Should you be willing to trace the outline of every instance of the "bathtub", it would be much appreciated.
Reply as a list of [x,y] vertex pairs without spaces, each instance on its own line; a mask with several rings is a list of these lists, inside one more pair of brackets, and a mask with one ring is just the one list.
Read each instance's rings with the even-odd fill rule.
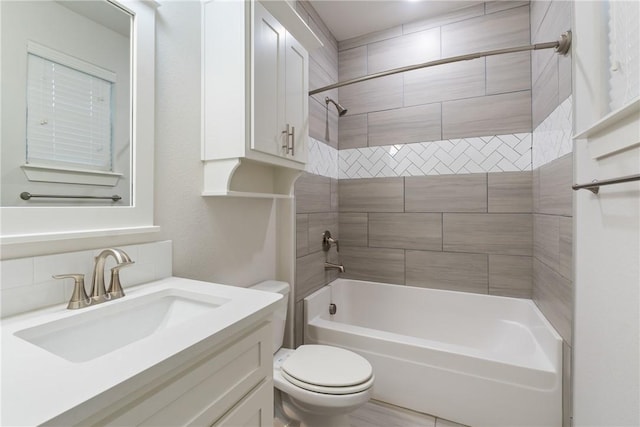
[[[373,393],[374,399],[475,427],[522,426],[556,427],[562,425],[562,339],[530,300],[492,296],[343,279],[339,279],[304,299],[305,327],[305,343],[327,344],[349,349],[367,358],[373,366],[376,378]],[[336,304],[336,314],[329,315],[329,304]]]

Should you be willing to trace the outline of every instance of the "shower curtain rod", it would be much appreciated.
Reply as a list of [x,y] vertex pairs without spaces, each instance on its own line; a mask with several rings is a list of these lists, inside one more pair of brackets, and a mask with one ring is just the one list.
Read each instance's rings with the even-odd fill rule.
[[452,57],[393,69],[332,84],[316,89],[309,91],[309,96],[329,90],[365,81],[413,70],[451,63],[475,59],[483,57],[526,51],[554,48],[558,54],[567,55],[571,45],[571,31],[569,30],[561,35],[561,39],[558,41],[494,50],[480,52]]

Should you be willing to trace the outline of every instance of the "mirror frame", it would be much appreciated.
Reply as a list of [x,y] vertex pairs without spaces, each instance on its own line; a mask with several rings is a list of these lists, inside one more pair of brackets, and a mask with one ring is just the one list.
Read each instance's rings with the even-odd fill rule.
[[132,69],[131,83],[132,109],[131,125],[132,129],[132,198],[130,206],[4,207],[0,208],[0,242],[2,246],[36,242],[48,242],[81,238],[123,235],[159,231],[159,227],[153,225],[154,189],[155,47],[155,14],[158,4],[152,0],[107,0],[115,6],[125,10],[133,16],[131,35]]

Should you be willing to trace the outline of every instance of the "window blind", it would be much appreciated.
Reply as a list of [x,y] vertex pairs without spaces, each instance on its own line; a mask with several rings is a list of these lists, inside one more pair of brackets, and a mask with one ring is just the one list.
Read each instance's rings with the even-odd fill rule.
[[27,99],[27,163],[49,164],[94,170],[112,171],[112,83],[101,78],[36,55],[29,52],[28,57]]

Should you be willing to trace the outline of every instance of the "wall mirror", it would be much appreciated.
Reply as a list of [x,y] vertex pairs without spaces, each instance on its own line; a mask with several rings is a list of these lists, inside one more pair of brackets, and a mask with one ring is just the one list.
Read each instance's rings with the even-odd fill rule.
[[36,0],[36,1],[0,1],[1,80],[1,226],[2,243],[44,240],[76,236],[118,233],[151,226],[153,221],[153,148],[155,20],[156,2],[145,0]]

